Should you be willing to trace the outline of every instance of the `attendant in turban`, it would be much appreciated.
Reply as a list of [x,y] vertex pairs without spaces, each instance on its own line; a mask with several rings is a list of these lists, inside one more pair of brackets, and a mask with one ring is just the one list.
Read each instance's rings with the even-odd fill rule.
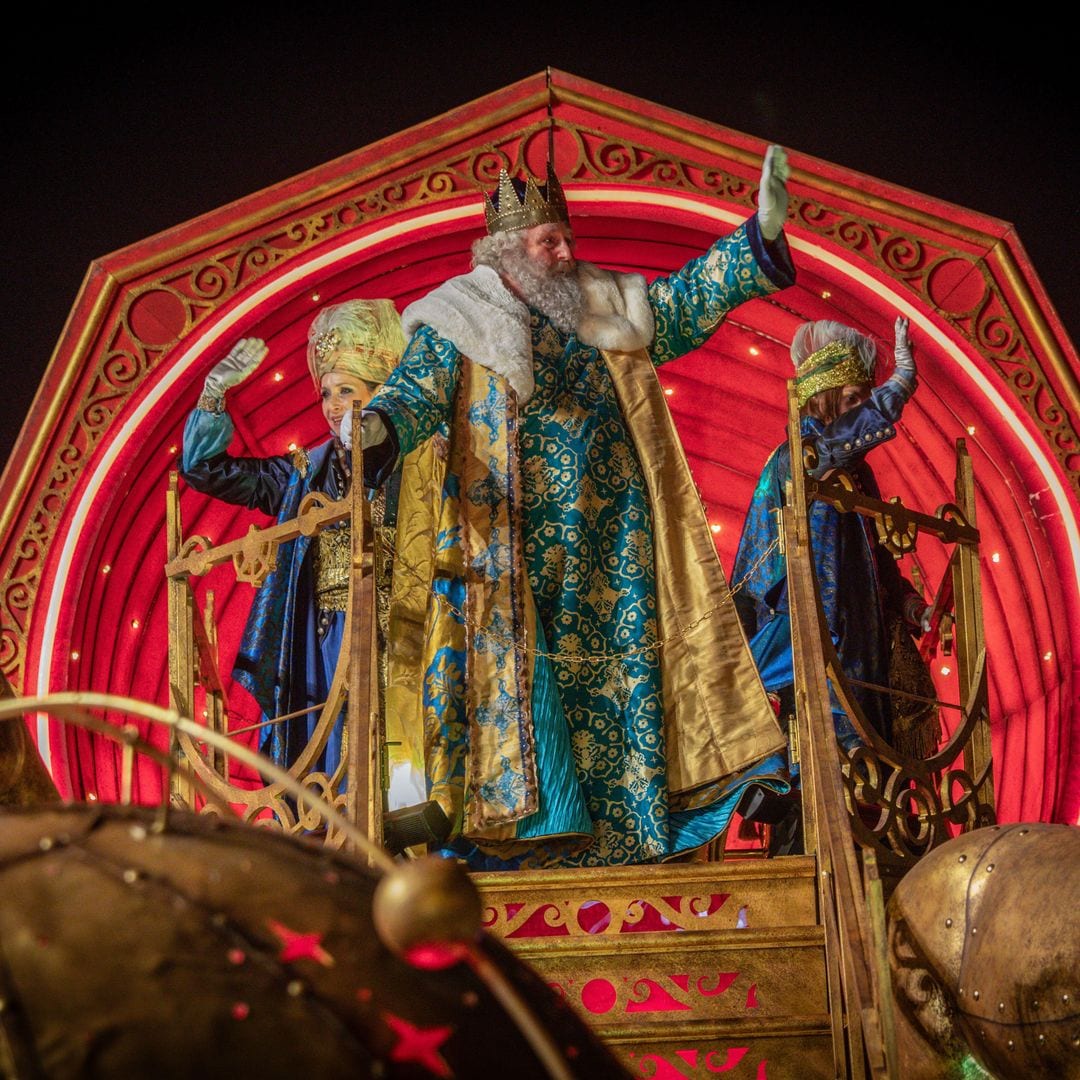
[[[398,315],[391,300],[353,300],[327,307],[314,318],[308,334],[307,360],[331,438],[310,449],[267,457],[239,457],[226,453],[235,428],[224,403],[227,390],[250,377],[269,352],[263,340],[244,338],[208,373],[202,394],[185,427],[181,474],[192,488],[227,502],[262,511],[282,522],[295,518],[303,497],[316,490],[338,500],[350,487],[350,428],[353,402],[367,403],[398,361],[405,344]],[[300,536],[279,546],[276,564],[257,593],[235,663],[234,678],[250,691],[268,719],[308,710],[306,714],[264,728],[259,749],[287,769],[306,746],[318,720],[317,706],[326,700],[341,646],[347,604],[351,545],[348,521],[312,536]],[[342,758],[343,711],[331,734],[320,767],[332,777]]]
[[[808,509],[811,544],[823,608],[844,673],[849,677],[885,690],[856,685],[850,687],[867,721],[885,738],[918,755],[931,753],[936,745],[936,713],[920,705],[913,713],[907,701],[891,702],[888,692],[894,650],[905,644],[900,634],[920,633],[930,610],[918,592],[901,575],[891,553],[879,544],[873,521],[856,513],[844,513],[817,499]],[[796,331],[791,348],[803,443],[814,446],[818,459],[811,475],[819,478],[836,469],[846,470],[861,493],[880,499],[876,478],[865,459],[870,450],[895,438],[895,425],[917,385],[916,368],[908,336],[908,321],[901,316],[895,323],[895,371],[880,385],[875,385],[876,343],[869,337],[836,321],[824,320],[804,324]],[[735,602],[766,690],[778,697],[782,714],[794,713],[792,646],[785,558],[776,541],[779,527],[777,511],[783,506],[792,464],[786,440],[773,451],[762,470],[743,528],[731,579],[739,584]],[[795,844],[797,806],[781,807],[771,792],[759,789],[740,807],[748,818],[780,824]],[[861,742],[835,695],[831,696],[836,736],[846,750]],[[932,682],[923,692],[934,694]]]

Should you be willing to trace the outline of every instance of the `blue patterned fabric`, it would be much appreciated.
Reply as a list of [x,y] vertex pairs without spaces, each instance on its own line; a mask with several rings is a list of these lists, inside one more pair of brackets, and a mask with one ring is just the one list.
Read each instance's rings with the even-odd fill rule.
[[[891,555],[878,544],[872,521],[856,513],[843,513],[816,499],[809,507],[810,538],[824,612],[844,672],[851,678],[881,686],[889,684],[889,646],[885,605],[902,603],[903,594],[913,590],[902,580]],[[790,454],[786,441],[769,456],[759,479],[744,524],[732,573],[732,583],[753,654],[766,689],[775,693],[793,684],[793,670],[785,559],[775,544],[778,527],[776,511],[784,505],[784,488],[790,476]],[[870,497],[881,498],[874,475],[864,459],[867,451],[896,435],[890,419],[879,411],[874,399],[840,417],[827,427],[814,417],[803,416],[800,426],[803,441],[816,444],[823,460],[848,470],[859,489]],[[861,687],[851,688],[870,724],[888,739],[890,731],[890,712],[888,695]],[[847,747],[859,740],[833,694],[832,703],[838,740]]]
[[[533,655],[533,724],[538,753],[539,810],[516,824],[517,839],[550,838],[548,842],[514,857],[485,850],[460,836],[450,848],[477,870],[538,865],[591,866],[659,861],[706,842],[726,827],[742,787],[731,788],[721,802],[669,815],[660,666],[657,649],[652,521],[641,466],[600,352],[559,331],[547,317],[533,310],[531,320],[535,392],[520,411],[516,434],[522,477],[521,505],[513,508],[521,531],[525,570],[539,621],[538,647]],[[733,307],[790,283],[793,273],[782,249],[775,264],[756,233],[756,217],[675,274],[652,282],[648,291],[658,329],[650,351],[654,364],[666,363],[703,344]],[[437,432],[449,433],[461,363],[456,347],[424,325],[414,335],[398,367],[371,403],[392,425],[403,455]],[[456,748],[455,771],[444,781],[464,785],[464,703],[468,656],[440,654],[424,676],[426,725],[438,728],[440,743]],[[478,628],[475,648],[493,647],[497,628]],[[504,572],[502,549],[483,554],[491,567]],[[488,422],[482,401],[471,410],[470,424]],[[451,594],[461,583],[438,581],[437,588]],[[490,723],[513,722],[513,716],[492,716]],[[581,832],[591,833],[591,843],[581,847]]]
[[[279,546],[276,565],[254,597],[232,675],[257,701],[265,719],[312,707],[324,701],[335,670],[344,621],[344,612],[326,613],[322,638],[317,631],[319,612],[315,609],[310,550],[313,539],[302,535]],[[221,500],[258,509],[282,522],[295,518],[302,498],[312,490],[338,496],[330,467],[333,439],[311,450],[303,470],[287,455],[262,458],[236,457],[224,453],[234,431],[228,413],[212,414],[197,409],[189,415],[184,436],[182,475],[191,487]],[[259,749],[284,769],[289,767],[306,745],[318,718],[318,712],[262,729]],[[344,709],[317,768],[332,774],[340,760]]]

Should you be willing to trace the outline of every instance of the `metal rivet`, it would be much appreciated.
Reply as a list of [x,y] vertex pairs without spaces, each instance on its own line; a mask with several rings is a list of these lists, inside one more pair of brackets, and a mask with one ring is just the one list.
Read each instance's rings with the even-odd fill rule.
[[959,996],[964,996],[965,992],[964,988],[960,987],[958,991]]
[[1013,1040],[1009,1039],[1007,1045],[1009,1050],[1013,1050],[1015,1045]]
[[988,873],[993,871],[994,867],[994,863],[993,865],[992,863],[987,865],[986,869]]
[[965,862],[967,858],[966,854],[959,855],[958,862],[961,863],[961,864]]
[[1018,830],[1018,835],[1022,836],[1027,834],[1029,831],[1027,828]]
[[950,929],[953,924],[953,921],[951,917],[950,918],[946,918],[945,922],[945,926]]
[[133,884],[138,878],[138,872],[132,868],[124,870],[123,877],[124,882],[128,884]]
[[1062,995],[1062,1000],[1064,1004],[1068,1004],[1070,1000],[1070,995],[1067,993]]
[[39,848],[43,851],[50,851],[54,843],[53,838],[45,836],[47,837],[41,837],[39,841]]
[[129,834],[131,838],[137,841],[145,840],[147,832],[144,826],[137,824],[131,827]]
[[298,997],[303,991],[303,983],[299,980],[291,980],[287,986],[287,993],[292,997]]
[[844,449],[849,451],[853,448],[850,442],[846,442],[844,445]]
[[973,927],[971,931],[971,932],[973,936],[977,934],[977,928]]
[[998,1009],[999,1012],[1003,1013],[1005,1009],[1005,1003],[1003,1002],[999,1002]]
[[1045,1034],[1039,1033],[1037,1037],[1038,1042],[1042,1045],[1045,1041]]
[[977,1001],[980,997],[980,991],[976,989],[976,990],[973,991],[973,998]]

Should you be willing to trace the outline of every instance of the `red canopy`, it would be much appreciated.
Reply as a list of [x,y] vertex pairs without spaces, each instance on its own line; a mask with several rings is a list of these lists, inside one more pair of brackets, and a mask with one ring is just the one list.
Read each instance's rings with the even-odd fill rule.
[[[168,670],[164,578],[165,491],[187,417],[208,369],[241,335],[265,338],[272,360],[229,399],[238,430],[233,452],[272,453],[322,440],[323,425],[303,356],[308,323],[320,306],[352,296],[391,297],[400,309],[448,276],[468,269],[469,245],[482,231],[481,191],[492,188],[501,166],[543,174],[547,148],[547,76],[541,74],[103,259],[92,266],[3,478],[2,664],[13,684],[27,694],[85,687],[166,703]],[[799,274],[797,286],[740,307],[704,348],[661,370],[673,413],[712,521],[723,563],[730,568],[752,487],[767,454],[784,435],[788,345],[796,325],[808,319],[833,317],[879,337],[888,357],[897,313],[910,317],[921,389],[903,416],[900,438],[875,452],[873,464],[884,494],[931,512],[952,498],[955,442],[962,437],[975,460],[999,815],[1002,820],[1078,821],[1080,723],[1071,643],[1080,623],[1076,355],[1010,225],[803,156],[790,146],[792,215],[787,232]],[[566,74],[551,72],[556,154],[583,260],[654,276],[675,269],[752,213],[764,142]],[[74,796],[117,797],[115,749],[41,721],[38,742],[62,790]],[[214,590],[225,666],[230,667],[252,591],[218,568],[199,588]],[[185,530],[224,541],[262,518],[183,491]],[[946,554],[927,542],[917,567],[931,589],[943,572]],[[958,693],[946,658],[935,663],[941,695],[955,702]],[[231,701],[235,715],[254,720],[258,711],[237,687]],[[140,775],[138,798],[158,797],[156,769]]]

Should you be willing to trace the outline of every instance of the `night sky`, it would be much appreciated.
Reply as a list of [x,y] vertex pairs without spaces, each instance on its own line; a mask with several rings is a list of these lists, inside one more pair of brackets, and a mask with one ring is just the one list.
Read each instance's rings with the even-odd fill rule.
[[829,18],[822,7],[711,6],[711,17],[681,15],[674,26],[605,6],[602,15],[561,17],[559,5],[518,5],[526,14],[510,25],[492,19],[508,5],[454,5],[454,14],[428,15],[426,5],[380,10],[357,4],[321,4],[319,17],[262,13],[256,25],[214,8],[154,8],[167,24],[154,30],[85,16],[41,19],[30,13],[26,29],[8,33],[3,80],[4,288],[0,297],[0,347],[8,408],[0,419],[0,462],[6,461],[91,261],[551,66],[1013,224],[1073,341],[1080,341],[1076,111],[1065,30],[1041,13],[1038,26],[913,25],[934,15],[931,6],[893,7],[894,26],[875,16],[857,28]]

